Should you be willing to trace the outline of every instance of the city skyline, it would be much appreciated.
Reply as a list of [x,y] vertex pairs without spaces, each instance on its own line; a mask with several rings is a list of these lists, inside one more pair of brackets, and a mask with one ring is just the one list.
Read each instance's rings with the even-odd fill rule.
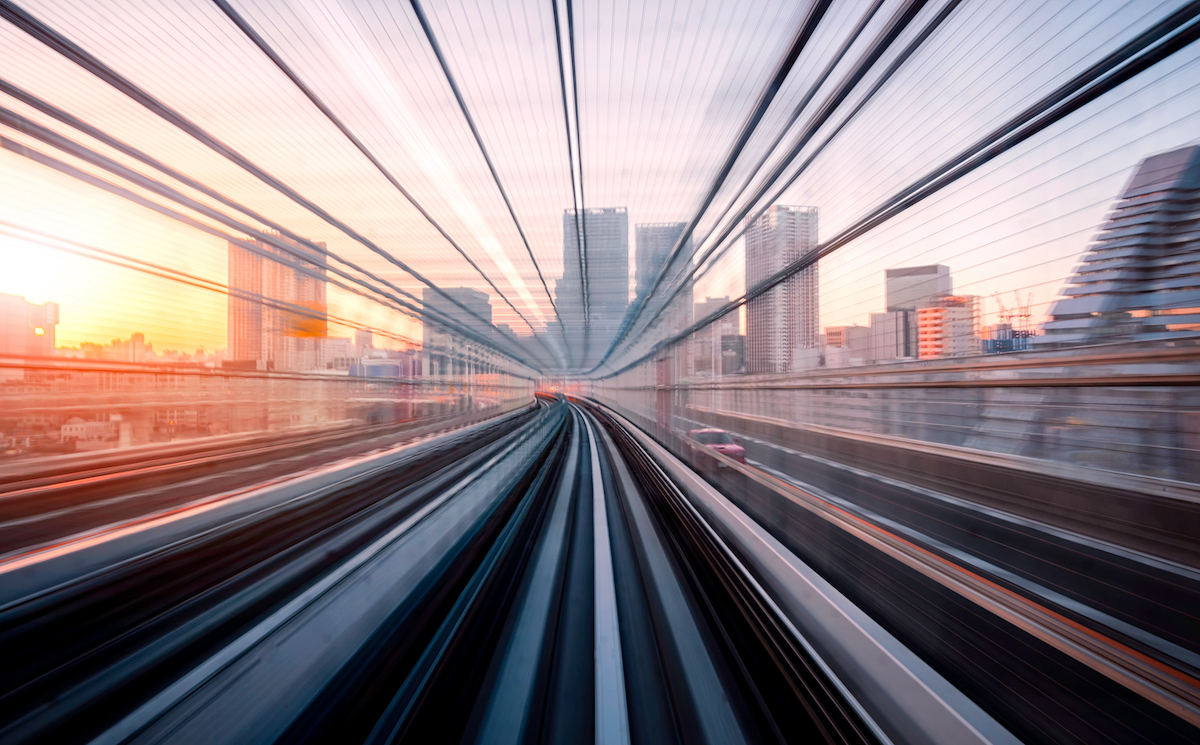
[[[1120,229],[1120,211],[1128,208],[1129,201],[1141,194],[1149,194],[1174,189],[1189,193],[1200,187],[1200,146],[1190,146],[1150,156],[1141,160],[1133,170],[1125,190],[1114,204],[1114,216],[1099,231],[1083,257],[1085,261],[1096,261],[1086,257],[1095,254],[1098,245],[1102,251],[1104,237]],[[602,238],[599,245],[602,258],[606,247],[616,247],[618,254],[623,247],[627,259],[625,264],[634,269],[629,276],[645,291],[653,277],[652,270],[675,242],[686,224],[678,222],[670,223],[636,223],[629,225],[627,208],[594,208],[590,213],[602,219],[608,215],[620,215],[622,224],[602,231],[608,238],[617,237],[615,243],[606,244]],[[893,323],[895,314],[919,310],[922,305],[929,306],[941,304],[924,302],[929,298],[950,296],[953,289],[953,281],[948,267],[941,265],[889,268],[885,270],[885,311],[881,313],[869,313],[870,325],[863,327],[853,324],[828,328],[847,329],[868,329],[878,324]],[[253,257],[263,264],[264,258],[234,243],[228,243],[229,258],[230,286],[236,287],[233,276],[239,270],[237,263],[253,262]],[[915,323],[904,317],[903,332],[898,330],[897,351],[894,357],[921,357],[920,353],[912,354],[915,338]],[[1095,288],[1098,280],[1084,270],[1085,263],[1078,274],[1063,287],[1063,294],[1087,297],[1086,293],[1071,288]],[[77,347],[55,346],[53,328],[57,326],[58,305],[52,301],[40,305],[30,302],[22,296],[0,293],[6,297],[30,307],[53,307],[55,320],[48,338],[49,350],[66,352]],[[279,257],[279,261],[265,261],[283,266],[289,262],[302,264],[322,274],[325,270],[314,264],[298,260],[275,248],[256,240],[254,244],[263,253],[273,253]],[[564,241],[563,246],[564,258],[575,249],[573,228],[575,211],[568,209],[563,212]],[[469,293],[487,308],[486,319],[491,319],[491,297],[488,293],[468,288],[449,288],[452,293],[456,291]],[[975,326],[986,331],[989,326],[981,323],[985,316],[978,308],[984,298],[970,295],[976,303],[972,316]],[[703,317],[716,307],[716,303],[690,303],[686,306],[695,310],[695,317]],[[234,307],[252,301],[237,298],[233,293],[227,299],[230,318],[238,313]],[[423,292],[423,301],[434,307],[442,300],[436,292],[426,288]],[[627,243],[622,247],[620,237],[631,231],[635,236],[635,252],[630,256]],[[1053,329],[1056,325],[1053,312],[1048,323],[1036,324],[1040,328]],[[776,204],[767,214],[773,214],[779,210],[799,209]],[[213,350],[227,352],[235,346],[231,329],[230,342],[224,349]],[[615,261],[601,262],[603,266],[621,266],[619,255]],[[278,291],[279,298],[271,298],[269,293],[262,293],[262,297],[272,300],[283,300],[284,292]],[[691,252],[690,238],[680,256],[684,257]],[[739,314],[733,314],[720,321],[726,325]],[[614,273],[613,288],[620,283],[619,273]],[[870,361],[884,360],[873,352],[869,355]],[[556,284],[572,276],[568,267],[564,277],[557,280]],[[1055,300],[1056,306],[1067,307],[1065,299]],[[463,313],[456,307],[449,315],[455,317]],[[132,332],[132,338],[144,338],[143,332]],[[311,258],[313,262],[323,262],[322,258],[314,254]],[[284,239],[299,250],[301,245],[289,239]],[[996,314],[1003,320],[1003,302]],[[83,342],[83,347],[96,346],[97,342]],[[316,280],[313,287],[320,285],[323,291],[324,281]],[[507,332],[513,332],[505,323],[499,325]],[[471,319],[466,325],[478,325],[477,320]],[[616,293],[606,287],[604,291],[616,297]],[[314,294],[314,299],[300,302],[321,302]],[[329,336],[343,342],[348,338]],[[272,282],[279,284],[281,278],[273,278]],[[325,243],[316,243],[321,249],[325,248]],[[751,262],[748,252],[744,261]],[[111,340],[115,346],[120,338]],[[429,339],[427,330],[422,338]],[[1167,199],[1181,198],[1168,195]],[[238,359],[236,352],[231,359]],[[726,295],[722,302],[729,301]],[[1003,322],[995,327],[1004,327]],[[360,330],[352,333],[364,333]]]
[[[304,8],[259,6],[249,19],[346,118],[401,183],[412,185],[428,212],[538,328],[554,316],[532,260],[549,285],[561,274],[561,205],[624,204],[638,223],[690,221],[706,181],[768,69],[751,54],[743,67],[726,60],[688,60],[681,79],[713,79],[717,84],[674,107],[657,103],[620,110],[631,125],[618,128],[609,102],[628,98],[633,77],[598,77],[596,68],[580,69],[583,180],[573,193],[564,123],[555,74],[555,53],[544,12],[521,7],[516,16],[532,30],[527,44],[514,49],[483,33],[479,54],[497,70],[514,70],[489,87],[499,111],[515,115],[507,140],[481,114],[482,132],[518,221],[514,222],[453,99],[421,82],[441,73],[407,29],[389,25],[385,32],[405,39],[392,58],[362,32],[356,8],[344,4],[335,25],[323,25]],[[1153,74],[1110,97],[1136,103],[1153,94],[1155,116],[1126,120],[1108,103],[1082,113],[1080,136],[1095,138],[1090,154],[1041,142],[1025,146],[924,206],[904,217],[823,261],[822,314],[832,324],[864,323],[876,304],[866,298],[880,290],[876,267],[952,263],[965,292],[988,297],[999,291],[1035,291],[1038,316],[1044,315],[1115,190],[1140,158],[1194,141],[1185,76]],[[211,59],[201,46],[181,45],[156,66],[144,53],[143,30],[105,21],[94,32],[123,39],[122,70],[188,116],[198,114],[169,82],[182,77],[206,100],[250,102],[239,111],[207,111],[211,131],[381,248],[394,253],[440,285],[477,287],[492,294],[498,320],[522,335],[530,332],[453,247],[314,111],[296,108],[291,92],[253,84],[273,72],[269,62],[245,46]],[[951,64],[973,72],[956,85],[993,93],[987,104],[942,106],[934,89],[915,88],[902,74],[890,88],[919,110],[945,112],[926,125],[887,118],[886,98],[868,106],[863,117],[932,162],[948,155],[950,146],[987,128],[994,113],[1020,104],[1020,92],[991,84],[1025,74],[1031,91],[1084,64],[1072,45],[1080,41],[1117,45],[1151,23],[1153,14],[1103,1],[1094,8],[1013,8],[1008,22],[1031,33],[990,36],[956,16],[931,39],[962,35]],[[8,268],[0,289],[36,300],[73,298],[58,330],[65,344],[102,341],[137,330],[173,348],[217,347],[225,334],[219,299],[113,268],[75,266],[29,236],[0,236],[0,253]],[[225,242],[6,151],[0,152],[0,220],[156,262],[187,256],[188,270],[212,279],[222,277]],[[95,114],[91,123],[119,138],[147,132],[138,142],[149,154],[314,238],[419,295],[420,285],[339,229],[274,195],[265,186],[151,117],[7,27],[3,38],[15,51],[11,81],[32,91],[50,70],[63,91],[59,106]],[[854,126],[775,202],[816,205],[832,236],[907,179],[906,160]],[[785,46],[802,12],[797,7],[752,2],[754,21],[743,28],[729,25],[732,9],[719,9],[668,43],[682,50],[716,33],[729,50],[756,50],[764,59]],[[331,314],[416,337],[417,325],[331,288]],[[738,247],[696,284],[696,296],[737,296],[744,283]],[[608,61],[611,39],[649,37],[653,25],[627,28],[587,25],[579,40],[583,58]],[[336,155],[337,169],[318,173],[307,163],[279,158],[280,153],[312,151]],[[696,249],[702,251],[729,194],[728,188],[695,226]],[[30,7],[69,37],[84,32],[75,21],[38,2]],[[447,7],[432,20],[436,32],[451,22],[479,33],[481,20]],[[828,31],[849,27],[864,9],[853,2],[831,10]],[[210,8],[195,19],[198,34],[228,33],[228,23]],[[203,72],[230,65],[246,73],[224,90]],[[834,46],[806,49],[797,69],[820,69]],[[355,61],[335,32],[362,38],[371,58]],[[795,75],[778,92],[783,105],[800,98],[806,82]],[[464,88],[467,106],[488,114],[484,87]],[[1042,43],[1049,33],[1059,33],[1066,53],[1048,58]],[[1170,72],[1190,69],[1197,57],[1190,50],[1172,60]],[[312,35],[314,64],[296,55],[302,35]],[[170,294],[172,308],[150,308],[152,298]],[[22,107],[21,112],[50,127],[62,126]],[[531,293],[541,314],[530,312],[521,284]],[[150,18],[166,23],[170,9],[154,8]],[[13,134],[22,143],[54,155],[46,146]],[[294,109],[297,115],[280,120],[267,112]],[[254,131],[272,132],[269,142],[249,136]],[[427,76],[395,74],[407,68]]]
[[780,0],[510,0],[500,3],[369,0],[0,0],[0,500],[3,742],[653,742],[1200,743],[1200,321],[1200,0]]

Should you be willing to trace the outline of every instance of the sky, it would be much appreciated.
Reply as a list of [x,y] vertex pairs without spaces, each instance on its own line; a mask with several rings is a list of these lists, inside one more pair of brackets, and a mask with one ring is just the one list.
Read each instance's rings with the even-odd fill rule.
[[[791,128],[784,124],[872,2],[835,3],[802,53],[708,209],[697,215],[701,200],[808,9],[807,4],[771,1],[574,2],[574,59],[567,38],[567,0],[558,0],[561,47],[551,2],[427,2],[422,7],[495,170],[495,179],[410,4],[372,0],[231,0],[236,10],[377,161],[376,166],[209,0],[21,0],[20,6],[308,201],[306,207],[13,26],[0,20],[0,78],[168,165],[260,216],[248,217],[0,91],[0,105],[236,219],[242,228],[263,228],[259,217],[329,246],[352,279],[368,272],[398,291],[421,295],[417,274],[441,287],[467,286],[490,293],[494,320],[524,334],[544,330],[555,314],[537,271],[552,289],[563,270],[562,213],[573,205],[629,208],[631,288],[636,223],[696,220],[695,247],[718,258],[700,267],[695,299],[744,292],[742,243],[712,240],[742,209],[775,203],[817,206],[822,241],[839,233],[894,193],[1180,6],[1182,2],[1065,2],[964,0],[869,101],[864,93],[902,48],[948,1],[931,0],[782,174],[794,183],[749,205],[746,200],[900,7],[900,0],[885,0]],[[821,325],[863,324],[883,306],[883,272],[888,267],[934,263],[950,265],[957,291],[982,295],[991,321],[999,292],[1008,304],[1031,297],[1037,314],[1045,314],[1133,169],[1145,156],[1200,141],[1200,51],[1188,47],[824,260],[820,264]],[[227,235],[245,233],[190,207],[171,206],[194,223],[185,224],[9,150],[0,148],[0,291],[61,303],[60,346],[143,334],[160,349],[219,349],[225,345],[225,297],[213,292],[57,250],[58,238],[225,283]],[[329,288],[330,314],[402,339],[419,339],[421,326],[377,293]],[[0,123],[1,136],[166,206],[170,201]],[[853,103],[863,108],[837,132]]]

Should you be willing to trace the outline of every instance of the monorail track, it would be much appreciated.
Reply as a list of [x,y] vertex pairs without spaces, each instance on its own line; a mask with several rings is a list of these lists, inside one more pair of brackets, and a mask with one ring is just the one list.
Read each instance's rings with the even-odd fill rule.
[[181,505],[207,495],[241,488],[272,478],[286,477],[300,468],[314,467],[361,455],[439,433],[461,424],[453,416],[426,421],[339,428],[329,431],[235,437],[211,442],[200,440],[82,454],[24,462],[20,460],[0,465],[0,557],[15,548],[45,543],[71,532],[82,532],[116,520],[133,519],[149,511]]
[[142,521],[133,528],[0,565],[0,648],[9,663],[0,673],[0,742],[186,742],[791,743],[1016,743],[1006,729],[690,469],[620,417],[587,401],[541,400],[536,411],[513,415],[328,467],[221,502]]
[[250,742],[786,742],[877,742],[880,738],[835,684],[823,684],[749,575],[639,446],[603,413],[559,402],[521,421],[490,425],[399,453],[386,465],[311,491],[272,496],[278,485],[265,487],[261,506],[156,537],[155,527],[128,548],[82,546],[70,560],[80,571],[61,578],[35,561],[11,568],[0,614],[0,644],[8,661],[0,681],[0,738],[5,742]]

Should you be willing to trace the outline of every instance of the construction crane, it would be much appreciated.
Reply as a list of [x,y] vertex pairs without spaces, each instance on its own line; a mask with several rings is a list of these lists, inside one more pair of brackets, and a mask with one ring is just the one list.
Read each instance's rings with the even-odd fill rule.
[[1013,312],[1006,308],[999,292],[994,292],[993,296],[999,308],[997,315],[1002,323],[1008,323],[1013,316]]
[[1012,317],[1018,321],[1014,325],[1014,330],[1024,331],[1028,331],[1030,327],[1030,322],[1032,317],[1033,293],[1027,293],[1026,302],[1021,306],[1019,296],[1015,290],[1014,295],[1017,299],[1018,304],[1012,313]]

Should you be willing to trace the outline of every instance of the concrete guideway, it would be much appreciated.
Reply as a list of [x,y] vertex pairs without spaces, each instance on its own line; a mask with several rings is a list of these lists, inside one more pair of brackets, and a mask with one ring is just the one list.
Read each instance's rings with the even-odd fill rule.
[[[97,568],[78,581],[44,587],[0,608],[0,640],[22,638],[31,646],[51,646],[77,613],[106,614],[121,641],[93,635],[62,651],[54,674],[0,697],[23,708],[2,708],[4,739],[18,742],[51,736],[99,742],[323,740],[335,733],[341,741],[760,742],[820,738],[835,742],[1012,742],[1005,730],[827,586],[831,612],[800,619],[784,575],[794,577],[803,563],[764,533],[738,536],[715,522],[750,518],[710,511],[693,485],[680,492],[682,466],[610,414],[594,407],[543,402],[536,414],[481,438],[452,433],[376,459],[393,467],[338,466],[317,501],[275,500],[255,514],[218,513],[205,531],[177,536],[171,550],[146,550],[131,558],[139,574],[188,576],[189,566],[205,567],[208,585],[181,579],[148,618],[102,600],[105,582],[126,582],[116,554],[95,553]],[[849,681],[829,642],[859,649],[869,638],[890,671],[864,664],[858,671],[875,682]],[[219,534],[226,553],[257,546],[242,562],[213,564],[203,536]],[[37,655],[26,655],[5,684],[38,678]],[[751,545],[785,559],[781,566],[746,561]],[[434,464],[414,476],[398,478],[424,459]],[[47,694],[59,701],[53,708],[36,705]]]

